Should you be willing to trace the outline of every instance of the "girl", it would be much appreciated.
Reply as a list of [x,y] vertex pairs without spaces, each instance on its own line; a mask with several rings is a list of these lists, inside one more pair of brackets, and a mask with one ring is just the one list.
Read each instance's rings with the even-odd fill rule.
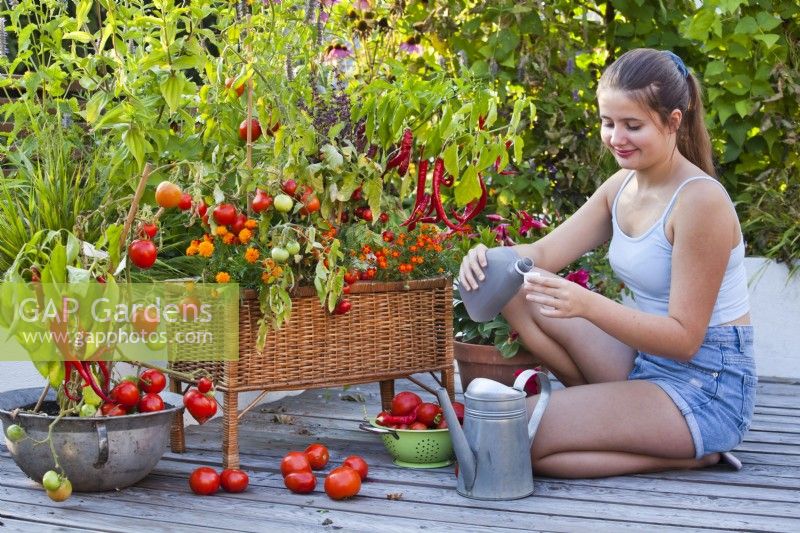
[[[595,477],[700,467],[726,461],[738,470],[742,464],[727,451],[738,445],[751,424],[756,384],[742,233],[733,205],[714,173],[709,135],[705,128],[699,83],[675,53],[640,48],[624,54],[606,70],[599,81],[598,94],[602,142],[621,166],[570,219],[534,244],[516,246],[517,253],[532,258],[537,268],[502,313],[530,351],[568,388],[554,392],[535,439],[531,453],[536,473],[556,477]],[[610,239],[609,258],[613,270],[632,292],[637,308],[626,307],[553,274]],[[459,276],[461,290],[473,290],[483,278],[486,247],[479,244],[464,257]]]

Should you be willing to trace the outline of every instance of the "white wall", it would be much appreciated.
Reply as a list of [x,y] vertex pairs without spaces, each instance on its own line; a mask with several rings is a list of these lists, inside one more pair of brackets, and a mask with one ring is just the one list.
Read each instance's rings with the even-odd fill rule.
[[787,284],[788,268],[784,265],[754,257],[744,259],[749,281],[752,320],[755,330],[755,346],[758,376],[800,379],[800,271]]

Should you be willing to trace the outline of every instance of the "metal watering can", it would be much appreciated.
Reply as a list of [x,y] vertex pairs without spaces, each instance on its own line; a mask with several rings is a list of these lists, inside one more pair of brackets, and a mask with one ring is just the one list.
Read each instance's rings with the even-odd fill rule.
[[[472,381],[465,392],[465,411],[462,429],[446,390],[442,388],[437,389],[437,396],[447,422],[459,467],[457,492],[464,497],[485,500],[508,500],[521,498],[531,495],[534,490],[531,456],[531,447],[535,434],[550,398],[551,389],[549,380],[545,373],[527,369],[517,377],[512,388],[487,378],[477,378]],[[540,386],[540,397],[529,418],[524,385],[535,375]]]

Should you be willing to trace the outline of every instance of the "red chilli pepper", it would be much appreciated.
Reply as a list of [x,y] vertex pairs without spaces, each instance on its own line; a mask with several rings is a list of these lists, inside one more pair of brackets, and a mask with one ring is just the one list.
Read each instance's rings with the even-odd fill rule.
[[404,132],[400,147],[398,153],[387,161],[386,171],[387,171],[393,168],[398,168],[398,172],[402,177],[406,174],[409,166],[413,141],[413,133],[410,129],[406,128]]
[[381,412],[376,419],[377,423],[385,426],[390,425],[412,424],[416,420],[419,407],[418,405],[411,414],[405,415],[392,415],[386,412]]
[[416,193],[415,204],[409,217],[406,221],[401,224],[404,226],[408,226],[410,230],[413,230],[423,213],[428,207],[429,203],[429,197],[425,191],[427,179],[427,173],[429,162],[423,159],[419,162],[418,167],[417,189]]
[[72,362],[72,365],[80,375],[86,385],[90,386],[95,393],[105,402],[111,402],[110,399],[98,385],[92,374],[89,366],[90,362]]
[[457,231],[458,227],[450,221],[445,212],[440,194],[440,186],[443,180],[445,169],[443,158],[437,158],[434,165],[433,174],[433,191],[432,200],[437,216],[437,221],[441,221],[449,228]]

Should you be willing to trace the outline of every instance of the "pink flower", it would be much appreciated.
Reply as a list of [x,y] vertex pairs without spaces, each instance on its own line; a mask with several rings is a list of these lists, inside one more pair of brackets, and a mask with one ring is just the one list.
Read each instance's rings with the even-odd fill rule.
[[[353,2],[353,7],[356,9],[365,11],[371,9],[371,6],[369,0],[355,0],[357,1]],[[333,1],[337,1],[339,0],[335,0]]]
[[485,217],[491,222],[496,223],[506,220],[500,215],[498,214],[490,214]]
[[502,223],[491,229],[496,234],[496,240],[503,243],[504,246],[513,246],[515,243],[510,237],[508,230],[509,224],[507,223]]
[[588,289],[589,272],[582,268],[576,271],[573,271],[567,274],[566,279],[582,286],[583,287]]
[[422,48],[419,42],[417,37],[411,37],[400,44],[400,50],[409,54],[422,54]]
[[541,229],[547,226],[547,223],[538,217],[535,218],[523,210],[524,211],[519,211],[518,215],[521,222],[519,231],[520,235],[526,235],[532,229]]
[[353,54],[346,45],[337,43],[333,45],[329,45],[327,49],[326,48],[325,59],[327,61],[334,61],[339,59],[343,59],[348,57]]
[[321,5],[326,6],[324,7],[329,7],[335,4],[339,3],[340,0],[321,0]]

